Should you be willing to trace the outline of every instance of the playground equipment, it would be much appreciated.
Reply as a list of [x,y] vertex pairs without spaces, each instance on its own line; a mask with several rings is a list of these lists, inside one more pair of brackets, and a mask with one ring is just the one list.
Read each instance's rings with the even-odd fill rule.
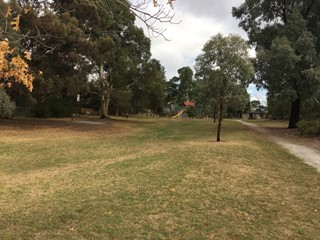
[[183,113],[185,112],[185,110],[181,110],[179,113],[172,117],[172,119],[174,119],[178,117]]

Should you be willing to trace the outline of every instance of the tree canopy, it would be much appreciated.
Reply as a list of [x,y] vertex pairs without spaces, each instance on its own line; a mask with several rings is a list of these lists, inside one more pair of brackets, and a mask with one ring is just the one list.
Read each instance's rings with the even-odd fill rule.
[[[26,61],[31,61],[31,52],[26,49],[22,51],[16,46],[10,46],[10,41],[14,38],[1,37],[0,42],[0,87],[6,87],[10,88],[15,82],[25,85],[28,90],[32,92],[34,76],[30,73],[28,64]],[[4,3],[4,2],[0,4],[0,10],[3,14],[3,19],[4,25],[0,27],[0,32],[1,36],[5,36],[6,33],[18,32],[20,28],[20,14],[16,15],[13,15],[11,6]],[[24,13],[28,10],[24,9]]]
[[253,75],[254,71],[248,52],[249,46],[242,38],[236,35],[230,35],[226,37],[220,34],[212,37],[204,46],[201,54],[196,58],[196,75],[200,81],[208,82],[212,93],[212,95],[219,104],[219,122],[217,134],[217,141],[220,141],[220,135],[222,119],[225,109],[224,109],[226,101],[240,95],[239,93],[243,92],[246,88]]
[[[96,97],[100,98],[101,117],[108,117],[108,110],[111,97],[115,97],[114,104],[124,109],[123,104],[116,104],[116,98],[112,91],[118,92],[123,96],[136,96],[137,85],[144,85],[142,78],[152,78],[147,70],[156,60],[150,60],[150,39],[145,36],[142,29],[135,26],[135,19],[140,18],[153,33],[164,37],[163,29],[157,27],[155,23],[172,22],[174,15],[166,7],[173,8],[172,1],[136,1],[118,0],[108,1],[102,0],[72,1],[10,0],[0,4],[0,9],[3,14],[0,28],[1,38],[0,52],[1,86],[6,86],[7,92],[18,104],[23,94],[25,98],[34,99],[30,103],[36,102],[41,105],[49,99],[60,99],[67,102],[74,102],[79,93],[87,106],[96,103]],[[162,108],[164,103],[164,93],[156,93],[148,90],[149,102],[143,107],[157,109]],[[161,92],[164,79],[164,69],[160,64],[159,77],[154,78],[162,86],[154,89]],[[25,85],[33,93],[28,93],[18,84],[12,89],[8,89],[14,81]],[[155,13],[148,13],[145,7],[154,3]],[[155,97],[150,97],[152,92]],[[154,71],[153,76],[158,74]],[[159,94],[156,98],[155,94]]]
[[291,102],[290,106],[289,128],[295,128],[300,117],[301,107],[305,102],[314,97],[320,86],[319,69],[319,50],[320,36],[316,26],[319,24],[319,11],[320,5],[319,1],[298,1],[294,0],[282,1],[273,0],[271,1],[262,0],[258,1],[246,0],[239,8],[233,8],[233,16],[240,20],[239,24],[248,34],[250,42],[256,47],[257,53],[257,59],[255,64],[257,73],[255,81],[257,85],[268,89],[268,103],[272,109],[272,104],[277,103],[273,99],[287,98]]
[[[168,22],[173,23],[174,13],[172,14],[173,0],[114,0],[110,1],[104,0],[67,1],[57,0],[50,1],[36,0],[9,0],[0,2],[0,86],[18,105],[38,107],[57,101],[62,106],[70,106],[68,114],[72,113],[74,105],[84,105],[100,111],[100,118],[108,117],[110,104],[112,113],[149,110],[161,114],[166,104],[178,105],[186,101],[195,101],[202,110],[215,115],[220,114],[217,139],[220,139],[221,120],[225,113],[231,116],[237,116],[247,107],[249,97],[245,89],[249,82],[254,82],[258,88],[262,87],[268,90],[269,114],[274,118],[289,119],[289,128],[295,128],[300,118],[317,118],[320,114],[319,108],[320,96],[320,36],[319,27],[320,2],[312,0],[289,0],[285,1],[271,0],[247,0],[239,7],[233,8],[232,15],[239,20],[239,25],[248,33],[249,39],[247,43],[237,35],[230,35],[225,37],[220,34],[213,37],[204,45],[202,53],[196,58],[195,75],[189,66],[178,68],[178,75],[166,82],[164,68],[158,59],[151,59],[151,41],[135,23],[136,19],[142,20],[153,35],[164,37],[164,29],[158,27],[157,23]],[[248,56],[248,43],[256,50],[256,58],[251,60]],[[151,13],[146,10],[150,4],[155,11]],[[81,102],[76,104],[76,98],[81,94]],[[252,62],[256,71],[254,76]]]

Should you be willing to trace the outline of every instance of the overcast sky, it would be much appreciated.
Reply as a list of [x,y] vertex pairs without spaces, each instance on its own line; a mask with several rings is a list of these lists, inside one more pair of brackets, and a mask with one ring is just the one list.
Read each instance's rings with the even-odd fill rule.
[[[167,80],[169,80],[174,76],[178,76],[177,70],[182,67],[187,66],[194,67],[195,59],[200,53],[205,43],[213,36],[219,33],[224,35],[233,34],[238,34],[247,40],[247,35],[242,29],[238,27],[238,23],[236,19],[232,17],[231,11],[233,6],[240,6],[245,0],[176,0],[174,3],[174,7],[173,12],[175,15],[174,21],[183,21],[177,25],[172,24],[166,25],[159,25],[159,27],[166,28],[165,35],[171,41],[167,41],[160,37],[156,38],[151,37],[152,45],[151,47],[152,57],[158,59],[165,68]],[[265,91],[258,92],[253,85],[248,88],[252,100],[259,100],[264,104],[266,104],[265,95]],[[137,22],[138,26],[143,26],[141,23]]]

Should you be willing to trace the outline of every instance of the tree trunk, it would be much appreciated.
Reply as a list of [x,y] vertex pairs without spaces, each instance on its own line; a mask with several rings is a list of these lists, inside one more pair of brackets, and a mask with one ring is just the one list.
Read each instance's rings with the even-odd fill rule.
[[220,108],[219,119],[217,133],[217,142],[220,142],[220,137],[221,129],[223,114],[223,97],[221,94],[220,99]]
[[300,106],[301,100],[298,96],[298,98],[293,101],[292,101],[291,105],[291,109],[289,123],[288,129],[297,128],[297,124],[299,120],[300,112]]
[[109,89],[105,91],[101,94],[101,109],[100,118],[105,119],[103,118],[108,118],[108,111],[110,99],[110,93]]
[[101,94],[101,103],[100,118],[105,119],[103,118],[108,118],[108,111],[110,99],[111,89],[111,70],[109,70],[108,76],[106,79],[104,72],[103,66],[102,63],[99,67],[99,79],[101,83],[103,90]]

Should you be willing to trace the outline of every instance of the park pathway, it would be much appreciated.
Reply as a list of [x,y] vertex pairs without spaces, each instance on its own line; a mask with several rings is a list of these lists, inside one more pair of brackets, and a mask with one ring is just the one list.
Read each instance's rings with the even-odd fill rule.
[[[299,158],[303,160],[308,164],[314,167],[320,172],[320,152],[316,150],[309,147],[303,146],[289,142],[284,139],[272,136],[267,136],[273,141],[280,145],[292,154]],[[267,134],[268,132],[266,129],[257,125],[252,123],[248,123],[241,120],[236,120],[239,122],[256,131]]]

